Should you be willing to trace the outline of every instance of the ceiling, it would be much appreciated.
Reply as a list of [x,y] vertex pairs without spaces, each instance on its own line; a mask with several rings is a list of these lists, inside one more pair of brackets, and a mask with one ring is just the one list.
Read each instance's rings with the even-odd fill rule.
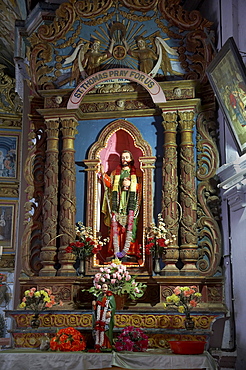
[[[34,0],[1,0],[0,3],[0,64],[6,66],[6,73],[13,77],[14,77],[15,73],[14,60],[14,50],[15,28],[15,20],[25,20],[30,12],[35,6],[38,2],[53,3],[61,3],[65,0],[42,1]],[[181,0],[181,3],[186,10],[199,10],[204,1],[205,0]]]

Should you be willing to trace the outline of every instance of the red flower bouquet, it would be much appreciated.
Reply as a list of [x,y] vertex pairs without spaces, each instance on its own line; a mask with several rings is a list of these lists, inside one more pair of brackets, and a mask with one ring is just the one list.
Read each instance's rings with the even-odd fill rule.
[[115,344],[115,349],[118,351],[125,351],[142,352],[147,350],[148,346],[148,336],[144,333],[142,329],[136,328],[132,326],[126,326],[123,331],[117,338],[117,340]]
[[67,327],[69,328],[61,329],[57,332],[56,336],[51,339],[50,344],[50,349],[54,351],[81,351],[85,350],[86,346],[86,341],[84,336],[77,330],[71,327]]
[[155,257],[160,257],[166,252],[167,246],[171,243],[176,239],[167,228],[165,224],[161,214],[158,214],[158,222],[157,226],[153,223],[148,227],[146,229],[146,240],[145,251],[147,255],[151,254]]
[[102,249],[102,247],[105,243],[105,241],[101,241],[101,237],[95,238],[97,239],[94,238],[92,229],[93,228],[84,226],[82,222],[80,221],[79,221],[76,226],[76,238],[75,242],[70,243],[68,247],[67,245],[66,252],[69,253],[73,253],[76,257],[80,259],[84,259],[89,256],[96,254]]

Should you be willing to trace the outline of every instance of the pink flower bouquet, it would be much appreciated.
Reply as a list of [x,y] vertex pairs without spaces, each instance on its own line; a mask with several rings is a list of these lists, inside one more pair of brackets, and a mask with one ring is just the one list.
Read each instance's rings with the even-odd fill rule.
[[115,349],[118,351],[125,351],[142,352],[147,350],[148,346],[148,336],[144,333],[142,329],[136,328],[132,326],[127,326],[117,338],[117,340],[115,344]]
[[144,292],[146,288],[146,284],[144,284],[135,280],[136,276],[131,276],[127,270],[126,265],[121,264],[120,260],[116,259],[110,264],[104,267],[100,267],[99,272],[95,274],[93,282],[93,286],[88,291],[97,297],[101,293],[102,285],[107,284],[109,290],[113,293],[117,295],[128,295],[130,299],[134,300],[143,296]]

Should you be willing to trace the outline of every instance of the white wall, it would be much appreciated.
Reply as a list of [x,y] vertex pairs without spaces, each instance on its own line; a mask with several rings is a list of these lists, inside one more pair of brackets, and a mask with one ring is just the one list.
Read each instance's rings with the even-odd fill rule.
[[[246,270],[246,193],[246,182],[243,175],[227,190],[223,188],[221,192],[222,200],[222,216],[223,248],[225,283],[225,301],[229,310],[232,320],[228,321],[225,332],[223,344],[225,350],[229,351],[234,349],[235,343],[237,352],[236,370],[246,370],[246,332],[245,328],[246,318],[246,296],[245,292]],[[246,0],[210,0],[204,2],[201,12],[208,19],[214,21],[217,28],[218,44],[217,49],[219,50],[229,37],[233,37],[240,51],[246,52],[246,38],[245,34],[246,14]],[[241,156],[237,151],[236,146],[226,123],[221,112],[219,112],[219,127],[221,162],[221,166],[226,163],[230,165],[227,169],[221,168],[218,175],[222,175],[221,182],[231,175],[229,175],[229,168],[233,169],[240,161],[239,170],[243,173],[246,168],[246,155]],[[234,336],[233,315],[235,315],[235,333],[236,339],[234,343]]]

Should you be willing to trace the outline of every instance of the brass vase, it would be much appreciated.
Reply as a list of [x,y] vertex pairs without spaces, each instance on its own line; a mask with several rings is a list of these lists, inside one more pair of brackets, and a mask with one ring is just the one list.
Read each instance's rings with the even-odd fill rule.
[[195,326],[194,320],[191,316],[190,318],[190,314],[188,314],[188,316],[187,314],[184,322],[186,330],[193,330]]

